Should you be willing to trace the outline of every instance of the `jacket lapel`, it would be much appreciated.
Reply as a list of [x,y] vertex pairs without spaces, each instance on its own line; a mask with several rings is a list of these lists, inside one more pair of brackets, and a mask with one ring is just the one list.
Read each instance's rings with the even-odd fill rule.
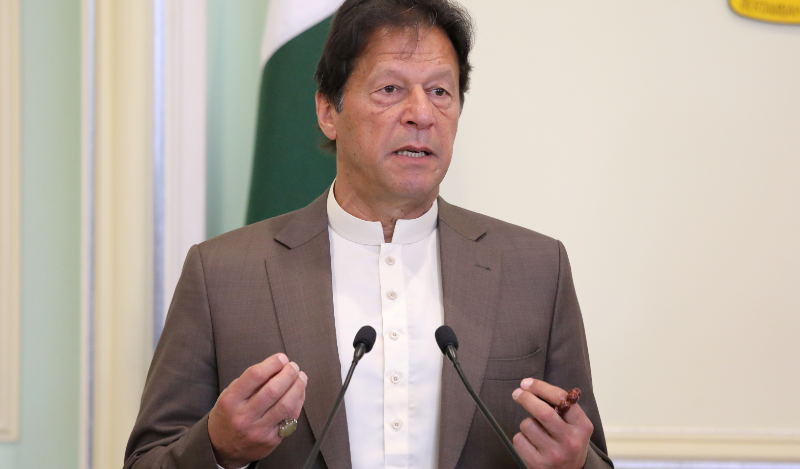
[[[459,357],[462,368],[476,393],[480,394],[483,379],[492,341],[499,288],[501,261],[499,253],[481,241],[486,234],[486,229],[476,218],[465,211],[452,206],[439,198],[439,211],[440,258],[444,304],[444,322],[453,328],[459,339]],[[439,469],[451,469],[455,467],[461,454],[477,407],[464,387],[449,360],[445,359],[442,377],[442,395],[439,440]]]
[[[309,206],[297,212],[275,239],[288,248],[266,258],[265,262],[280,330],[287,354],[309,376],[304,411],[314,434],[318,438],[342,385],[334,317],[330,250],[327,226],[326,193]],[[345,408],[343,404],[338,412],[321,450],[326,466],[331,469],[351,468],[351,461]]]
[[[268,257],[265,262],[279,325],[287,353],[309,376],[304,411],[316,438],[320,434],[341,386],[341,374],[334,320],[330,247],[327,229],[326,192],[309,206],[297,212],[274,239],[287,248]],[[498,293],[501,263],[499,253],[481,241],[486,233],[485,227],[467,212],[452,206],[439,198],[440,254],[445,324],[450,325],[459,337],[459,355],[462,367],[476,393],[480,392],[491,345]],[[439,439],[439,469],[453,469],[457,463],[464,446],[476,408],[451,364],[446,360],[442,376],[442,398]],[[345,409],[342,405],[321,450],[326,464],[331,469],[345,469],[351,467],[351,461]]]

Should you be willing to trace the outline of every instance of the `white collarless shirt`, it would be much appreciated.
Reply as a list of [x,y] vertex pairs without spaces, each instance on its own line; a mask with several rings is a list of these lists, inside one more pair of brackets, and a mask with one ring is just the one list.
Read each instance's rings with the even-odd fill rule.
[[442,363],[442,355],[435,341],[434,332],[444,321],[441,283],[438,232],[438,206],[435,200],[430,210],[416,220],[397,220],[391,244],[385,243],[381,223],[361,220],[344,211],[336,201],[331,187],[327,202],[332,269],[332,281],[336,334],[343,382],[352,361],[353,349],[352,342],[358,330],[366,324],[376,329],[377,337],[373,350],[364,356],[355,370],[345,398],[351,456],[353,469],[404,468],[434,469],[437,465]]

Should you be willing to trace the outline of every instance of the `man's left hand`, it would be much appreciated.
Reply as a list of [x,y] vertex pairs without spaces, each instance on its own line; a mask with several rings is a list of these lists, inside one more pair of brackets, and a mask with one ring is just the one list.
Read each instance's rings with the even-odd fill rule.
[[573,404],[563,417],[558,414],[553,406],[567,399],[568,392],[542,381],[526,378],[521,383],[521,388],[515,390],[512,396],[517,403],[523,406],[531,416],[520,423],[521,432],[516,434],[513,439],[514,446],[527,465],[532,468],[579,469],[584,466],[588,451],[590,438],[593,432],[593,425],[578,404]]

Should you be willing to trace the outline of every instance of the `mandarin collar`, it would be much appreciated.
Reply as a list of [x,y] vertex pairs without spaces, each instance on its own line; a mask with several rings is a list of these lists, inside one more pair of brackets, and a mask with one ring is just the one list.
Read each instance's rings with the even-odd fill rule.
[[[327,200],[327,212],[329,226],[336,234],[352,242],[365,245],[379,245],[384,244],[384,237],[381,223],[362,220],[348,213],[339,205],[334,196],[333,186],[330,187]],[[435,199],[430,209],[423,215],[415,219],[399,219],[396,223],[391,244],[409,244],[417,242],[425,238],[436,230],[438,219],[438,201]]]

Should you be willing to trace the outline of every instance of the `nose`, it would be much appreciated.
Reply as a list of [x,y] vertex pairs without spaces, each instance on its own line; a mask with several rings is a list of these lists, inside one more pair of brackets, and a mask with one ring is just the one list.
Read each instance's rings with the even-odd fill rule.
[[426,92],[420,85],[412,89],[407,101],[407,104],[403,118],[403,123],[415,126],[419,129],[424,129],[429,127],[434,124],[435,120],[433,111],[433,107]]

